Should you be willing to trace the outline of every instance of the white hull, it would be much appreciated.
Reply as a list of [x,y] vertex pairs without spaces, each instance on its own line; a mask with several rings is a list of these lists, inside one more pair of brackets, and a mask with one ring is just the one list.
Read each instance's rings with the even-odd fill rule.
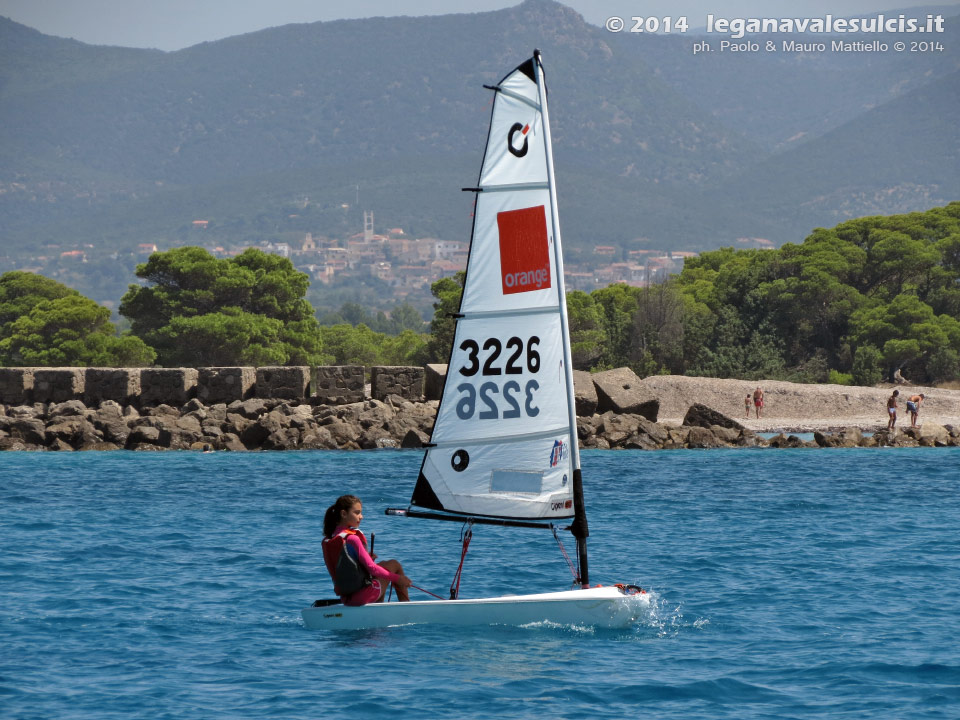
[[523,625],[540,622],[606,628],[623,628],[631,626],[649,602],[647,594],[627,594],[616,586],[609,586],[548,593],[490,598],[379,603],[351,608],[340,604],[323,607],[309,607],[302,610],[304,623],[308,629],[349,630],[416,624],[483,625]]

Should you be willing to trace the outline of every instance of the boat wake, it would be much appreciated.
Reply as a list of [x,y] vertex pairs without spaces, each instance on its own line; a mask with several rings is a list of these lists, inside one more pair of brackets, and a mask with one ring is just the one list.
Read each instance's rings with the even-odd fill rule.
[[[636,638],[648,638],[652,636],[658,638],[671,638],[689,630],[698,631],[702,630],[710,623],[709,619],[700,617],[691,621],[685,617],[682,604],[674,604],[655,591],[648,590],[637,604],[637,619],[633,627]],[[625,601],[632,601],[635,596],[629,596]]]
[[531,630],[558,630],[571,632],[580,635],[593,635],[597,633],[597,628],[593,626],[580,624],[568,624],[558,623],[551,621],[546,620],[542,621],[532,622],[516,626],[522,629]]

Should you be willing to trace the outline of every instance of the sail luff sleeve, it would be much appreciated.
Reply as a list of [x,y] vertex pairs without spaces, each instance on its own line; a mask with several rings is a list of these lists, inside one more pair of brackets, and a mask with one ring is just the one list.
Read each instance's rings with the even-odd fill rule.
[[545,155],[547,170],[548,191],[550,199],[553,236],[553,249],[555,258],[557,295],[560,314],[561,333],[563,338],[563,364],[566,377],[567,405],[571,435],[570,441],[572,466],[574,470],[580,470],[580,459],[578,443],[572,360],[569,335],[569,321],[567,311],[561,235],[560,229],[550,126],[545,85],[539,50],[534,55],[540,108],[543,116]]
[[583,587],[589,587],[587,540],[589,534],[584,501],[577,432],[574,389],[572,370],[572,356],[569,339],[569,332],[563,271],[562,248],[559,221],[548,106],[540,53],[535,51],[534,56],[539,102],[543,118],[545,155],[553,227],[555,263],[557,271],[557,290],[563,340],[564,370],[566,377],[567,400],[570,432],[570,450],[573,469],[572,476],[572,490],[575,520],[570,530],[576,538],[580,573],[579,580]]

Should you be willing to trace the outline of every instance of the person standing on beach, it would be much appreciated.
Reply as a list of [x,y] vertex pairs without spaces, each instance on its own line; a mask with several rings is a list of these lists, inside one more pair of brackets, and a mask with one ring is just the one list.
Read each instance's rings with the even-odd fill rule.
[[745,400],[745,419],[749,419],[750,415],[750,411],[752,404],[751,394],[747,393]]
[[894,390],[890,397],[889,397],[887,401],[888,421],[887,430],[893,430],[895,425],[897,412],[897,399],[899,395],[899,390]]
[[925,394],[921,393],[917,395],[913,395],[907,400],[906,407],[910,414],[912,428],[916,428],[919,410],[921,404],[925,398]]
[[764,406],[764,391],[758,386],[753,393],[753,401],[756,411],[756,418],[759,419],[762,417],[762,410]]

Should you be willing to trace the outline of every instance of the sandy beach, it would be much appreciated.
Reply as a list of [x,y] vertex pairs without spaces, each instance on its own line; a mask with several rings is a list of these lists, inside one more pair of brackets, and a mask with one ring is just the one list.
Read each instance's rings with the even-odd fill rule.
[[[911,426],[906,406],[906,398],[914,394],[924,393],[925,400],[920,409],[918,424],[929,423],[960,426],[960,390],[941,389],[909,384],[896,386],[887,384],[869,387],[822,384],[802,384],[780,381],[751,381],[679,376],[649,376],[642,382],[660,398],[659,422],[679,424],[690,405],[699,402],[724,414],[756,432],[796,432],[833,431],[849,427],[857,427],[864,431],[870,432],[886,427],[886,401],[894,389],[901,391],[898,407],[897,427],[902,429]],[[744,398],[758,386],[763,389],[765,402],[762,418],[758,420],[752,408],[750,419],[744,418]]]

